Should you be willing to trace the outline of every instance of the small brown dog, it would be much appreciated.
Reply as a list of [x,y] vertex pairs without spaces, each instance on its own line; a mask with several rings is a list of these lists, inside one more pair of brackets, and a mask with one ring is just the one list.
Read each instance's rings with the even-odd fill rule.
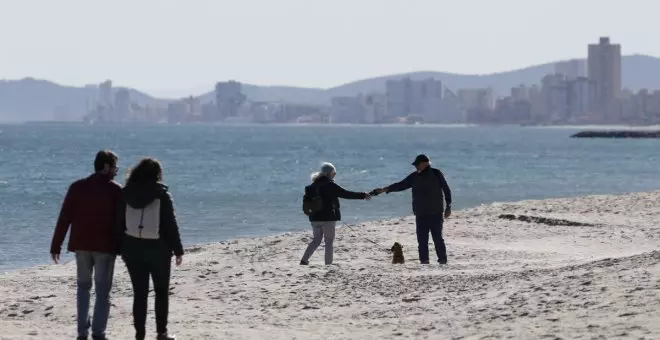
[[401,244],[397,242],[395,242],[391,249],[393,253],[393,257],[392,262],[394,264],[403,264],[406,262],[405,261],[403,253],[403,248]]

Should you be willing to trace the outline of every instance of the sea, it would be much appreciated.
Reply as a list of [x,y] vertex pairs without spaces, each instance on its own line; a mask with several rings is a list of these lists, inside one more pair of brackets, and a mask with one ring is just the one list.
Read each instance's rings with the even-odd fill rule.
[[[311,229],[300,207],[304,186],[310,184],[310,175],[325,161],[333,163],[338,171],[336,182],[348,190],[367,191],[399,181],[413,171],[411,163],[417,154],[424,153],[431,158],[433,165],[444,172],[453,191],[454,210],[491,202],[658,190],[660,186],[660,139],[575,139],[569,137],[580,129],[574,127],[458,126],[408,125],[402,126],[320,125],[133,125],[32,124],[0,125],[0,273],[31,266],[50,264],[49,247],[62,201],[68,187],[73,181],[91,174],[95,153],[101,149],[111,149],[119,154],[121,170],[117,181],[123,183],[128,170],[143,157],[155,157],[164,164],[165,180],[173,194],[184,245],[209,243],[240,237],[255,237]],[[403,192],[378,196],[370,201],[344,201],[342,208],[344,222],[349,224],[411,215],[411,193]]]

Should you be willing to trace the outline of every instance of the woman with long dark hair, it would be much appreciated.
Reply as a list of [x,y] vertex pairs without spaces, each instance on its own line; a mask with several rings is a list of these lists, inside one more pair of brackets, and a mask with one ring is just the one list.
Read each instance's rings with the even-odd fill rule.
[[119,230],[121,234],[121,255],[127,267],[132,283],[134,296],[133,305],[133,317],[137,340],[145,340],[146,332],[145,328],[150,276],[154,284],[157,340],[174,340],[174,336],[168,335],[167,327],[169,308],[169,289],[172,255],[176,256],[176,266],[182,264],[183,249],[172,199],[167,186],[162,183],[163,173],[161,164],[156,159],[144,158],[131,171],[123,191],[123,201],[119,210]]

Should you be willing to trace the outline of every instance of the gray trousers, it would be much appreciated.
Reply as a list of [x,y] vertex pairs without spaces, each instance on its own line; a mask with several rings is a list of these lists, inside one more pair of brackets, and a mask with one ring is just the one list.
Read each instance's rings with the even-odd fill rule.
[[325,264],[328,265],[332,264],[333,260],[333,244],[335,236],[335,231],[336,221],[324,221],[322,222],[311,222],[313,230],[313,239],[309,244],[303,256],[302,261],[308,262],[309,259],[321,243],[324,238],[325,241]]

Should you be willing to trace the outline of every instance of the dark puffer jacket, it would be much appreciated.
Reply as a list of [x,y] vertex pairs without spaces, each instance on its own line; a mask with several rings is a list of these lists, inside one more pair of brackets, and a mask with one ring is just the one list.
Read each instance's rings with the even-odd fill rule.
[[310,185],[305,188],[305,195],[312,197],[316,196],[317,190],[321,198],[323,206],[323,209],[317,213],[309,216],[309,221],[314,222],[337,221],[341,220],[341,216],[339,198],[346,199],[353,199],[357,200],[366,198],[366,193],[353,192],[344,189],[326,176],[320,176]]
[[[118,232],[120,236],[121,244],[121,254],[134,253],[141,248],[149,248],[152,250],[164,250],[167,254],[172,255],[180,256],[184,253],[172,198],[166,185],[159,183],[152,183],[154,184],[141,185],[128,184],[123,190],[122,200],[118,209]],[[126,204],[135,209],[143,209],[152,203],[155,199],[160,199],[159,226],[159,240],[147,240],[137,239],[130,236],[126,235]]]

